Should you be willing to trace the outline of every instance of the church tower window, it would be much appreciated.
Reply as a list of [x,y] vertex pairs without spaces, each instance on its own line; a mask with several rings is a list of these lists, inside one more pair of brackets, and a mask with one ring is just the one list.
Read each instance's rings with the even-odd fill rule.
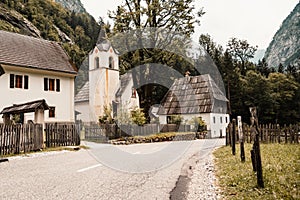
[[97,69],[101,66],[98,65],[100,65],[100,61],[99,57],[96,57],[94,62],[96,63],[94,63],[95,69]]
[[114,69],[114,62],[113,57],[109,57],[109,67],[110,69]]

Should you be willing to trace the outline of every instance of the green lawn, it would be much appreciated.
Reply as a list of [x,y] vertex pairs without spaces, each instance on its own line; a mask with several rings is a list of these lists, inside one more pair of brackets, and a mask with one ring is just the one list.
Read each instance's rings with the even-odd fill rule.
[[251,162],[250,153],[253,144],[245,144],[246,163],[241,163],[240,158],[239,143],[236,146],[236,154],[234,157],[231,153],[231,147],[222,147],[214,152],[215,157],[218,182],[226,199],[264,199],[262,200],[271,199],[300,199],[300,145],[270,144],[260,144],[261,150],[263,173],[265,188],[261,189],[257,189],[256,175],[253,171]]

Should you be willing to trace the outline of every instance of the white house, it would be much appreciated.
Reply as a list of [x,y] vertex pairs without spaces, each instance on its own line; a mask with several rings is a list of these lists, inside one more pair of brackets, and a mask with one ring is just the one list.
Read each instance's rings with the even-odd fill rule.
[[74,79],[77,74],[77,69],[70,61],[70,59],[64,50],[57,42],[49,41],[41,39],[4,31],[0,31],[0,91],[2,96],[0,102],[0,112],[3,111],[0,115],[0,122],[3,122],[3,113],[9,114],[9,110],[14,110],[14,112],[24,113],[24,123],[28,120],[34,120],[35,115],[34,111],[39,108],[45,109],[44,118],[45,122],[72,122],[75,120],[74,111]]
[[210,76],[211,75],[205,74],[207,75],[192,76],[188,76],[175,80],[175,81],[163,99],[160,107],[158,111],[159,119],[161,124],[166,124],[169,122],[169,118],[174,115],[179,115],[183,118],[183,122],[189,122],[195,117],[201,117],[205,122],[207,126],[208,133],[208,137],[216,138],[215,137],[225,136],[226,128],[229,123],[229,116],[227,113],[227,104],[228,100]]
[[85,122],[97,122],[100,116],[104,116],[104,106],[112,106],[115,114],[121,109],[129,110],[139,106],[138,94],[133,86],[132,76],[130,74],[126,74],[120,77],[119,70],[119,56],[117,51],[113,47],[108,39],[104,28],[102,27],[95,47],[89,54],[89,79],[75,96],[75,109],[78,113],[76,119]]

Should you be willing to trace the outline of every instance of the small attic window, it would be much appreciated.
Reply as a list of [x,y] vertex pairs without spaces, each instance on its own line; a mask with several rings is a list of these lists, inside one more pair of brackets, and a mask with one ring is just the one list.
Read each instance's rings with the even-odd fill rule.
[[110,69],[114,69],[114,62],[113,57],[109,57],[109,67]]
[[94,66],[94,68],[97,69],[100,67],[100,61],[99,57],[96,57],[94,63],[95,61]]
[[134,88],[132,88],[132,94],[131,98],[136,98],[136,89]]

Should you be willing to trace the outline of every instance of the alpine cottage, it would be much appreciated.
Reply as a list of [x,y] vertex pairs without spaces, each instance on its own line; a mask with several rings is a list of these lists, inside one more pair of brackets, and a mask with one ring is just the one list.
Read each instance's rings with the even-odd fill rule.
[[77,69],[72,64],[68,56],[61,46],[55,42],[4,31],[0,31],[0,89],[2,97],[0,101],[0,122],[11,119],[13,114],[20,114],[20,122],[26,122],[29,120],[51,122],[72,122],[75,120],[74,113],[74,79],[77,74]]
[[161,124],[168,124],[170,117],[176,115],[180,115],[183,119],[183,121],[187,122],[191,121],[195,117],[201,117],[205,122],[207,126],[208,133],[208,137],[216,138],[215,137],[225,136],[227,126],[229,122],[229,116],[227,113],[227,104],[228,100],[210,76],[211,75],[205,74],[207,75],[192,76],[188,76],[175,80],[175,81],[163,99],[160,107],[158,111],[159,119]]

